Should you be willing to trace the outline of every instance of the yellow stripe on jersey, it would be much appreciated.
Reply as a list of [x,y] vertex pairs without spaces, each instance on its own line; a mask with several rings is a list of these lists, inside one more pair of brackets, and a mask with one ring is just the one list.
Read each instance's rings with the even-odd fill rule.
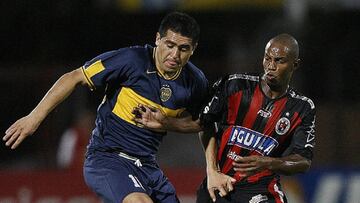
[[82,70],[83,68],[83,72],[87,80],[88,84],[92,90],[96,88],[95,87],[91,79],[91,77],[92,77],[97,74],[104,70],[105,68],[101,61],[102,60],[98,60],[85,69],[83,66]]
[[169,77],[165,76],[165,75],[161,70],[157,68],[158,72],[158,74],[162,77],[167,80],[174,80],[178,78],[182,70],[182,68],[179,69],[173,76]]
[[85,72],[85,67],[83,66],[82,65],[81,69],[85,79],[86,79],[86,82],[88,86],[89,86],[92,91],[93,89],[94,91],[95,87],[90,79],[91,78],[88,78],[87,74]]
[[124,120],[130,123],[135,125],[135,122],[132,120],[135,116],[131,113],[134,107],[137,107],[138,104],[148,105],[149,106],[157,108],[161,110],[164,115],[171,117],[176,117],[180,115],[185,109],[186,108],[176,109],[177,110],[167,108],[160,105],[136,93],[136,92],[129,88],[125,87],[123,87],[120,92],[117,98],[117,101],[112,111],[115,114]]

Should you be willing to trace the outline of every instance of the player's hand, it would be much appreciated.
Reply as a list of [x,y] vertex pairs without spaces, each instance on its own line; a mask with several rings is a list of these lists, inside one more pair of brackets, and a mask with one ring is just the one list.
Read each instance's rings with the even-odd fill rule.
[[270,168],[271,164],[273,158],[265,156],[253,155],[252,156],[242,157],[238,157],[234,160],[233,165],[234,170],[238,172],[242,173],[246,176],[248,176],[253,175],[253,174],[263,170],[268,169]]
[[27,136],[31,135],[35,132],[38,127],[40,123],[35,122],[33,118],[29,115],[18,120],[7,129],[3,138],[3,142],[4,140],[6,146],[11,146],[11,149],[15,149]]
[[207,188],[209,192],[211,198],[214,203],[216,201],[216,197],[215,192],[218,192],[221,197],[223,197],[233,190],[233,185],[236,181],[235,179],[227,175],[217,171],[212,171],[214,172],[209,172],[207,175]]
[[140,104],[138,106],[134,108],[132,112],[134,115],[133,121],[138,125],[154,131],[162,132],[166,131],[163,129],[165,129],[162,123],[162,120],[166,118],[165,117],[161,111],[159,109]]

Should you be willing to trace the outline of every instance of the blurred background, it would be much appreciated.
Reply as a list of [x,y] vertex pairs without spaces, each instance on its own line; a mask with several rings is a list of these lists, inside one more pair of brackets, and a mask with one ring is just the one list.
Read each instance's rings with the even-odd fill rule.
[[[246,72],[261,72],[265,44],[273,36],[286,32],[299,39],[301,66],[295,74],[292,85],[315,102],[317,110],[317,126],[315,156],[311,170],[307,173],[291,177],[284,177],[283,183],[291,202],[308,203],[360,203],[360,157],[359,153],[360,77],[359,71],[360,57],[360,1],[356,0],[153,0],[1,0],[0,5],[0,87],[1,95],[0,131],[4,133],[12,123],[32,110],[55,81],[64,73],[79,67],[92,58],[103,52],[128,46],[149,44],[154,45],[155,37],[160,21],[165,14],[175,10],[187,12],[197,20],[201,27],[201,35],[198,48],[190,60],[204,71],[211,83],[225,73]],[[80,87],[64,102],[49,115],[33,136],[28,138],[15,152],[0,144],[0,203],[61,202],[99,202],[84,184],[81,170],[84,150],[93,126],[94,116],[103,96],[103,89],[92,92],[85,87]],[[205,173],[205,160],[196,134],[187,135],[168,133],[158,155],[158,161],[177,189],[182,202],[194,202],[195,192]]]

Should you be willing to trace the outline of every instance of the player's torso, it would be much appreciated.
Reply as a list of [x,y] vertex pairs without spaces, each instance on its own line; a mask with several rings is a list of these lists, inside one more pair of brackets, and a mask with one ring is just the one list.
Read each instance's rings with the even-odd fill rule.
[[246,75],[232,75],[233,79],[227,87],[228,94],[226,107],[227,111],[219,124],[219,145],[218,158],[222,167],[223,172],[232,174],[232,161],[238,156],[242,156],[257,155],[279,157],[290,144],[292,135],[296,127],[301,124],[302,115],[300,113],[305,106],[304,101],[293,97],[295,93],[289,89],[287,94],[277,99],[271,99],[265,96],[259,85],[259,77]]
[[156,152],[164,134],[155,133],[151,131],[136,126],[133,120],[134,115],[132,113],[133,108],[140,104],[151,106],[159,109],[168,116],[174,117],[178,116],[186,109],[189,104],[194,84],[185,66],[177,77],[172,80],[167,80],[163,78],[157,73],[152,56],[152,50],[149,46],[148,48],[135,48],[138,53],[134,54],[132,59],[126,70],[126,79],[115,83],[108,84],[106,90],[106,96],[103,102],[98,108],[99,117],[96,124],[102,139],[97,139],[98,145],[104,148],[119,149],[129,153],[141,156],[154,155]]

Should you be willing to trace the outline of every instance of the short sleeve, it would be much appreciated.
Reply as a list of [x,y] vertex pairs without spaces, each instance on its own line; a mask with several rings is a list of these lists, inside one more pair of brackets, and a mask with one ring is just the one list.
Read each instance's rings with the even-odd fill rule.
[[316,120],[315,112],[315,108],[311,108],[304,117],[301,125],[296,128],[294,133],[290,147],[286,150],[287,154],[298,154],[310,160],[312,160],[313,156],[313,150],[315,146],[315,118]]
[[98,87],[102,87],[116,82],[120,83],[127,80],[132,69],[131,54],[127,49],[119,49],[119,50],[107,52],[98,56],[91,60],[85,63],[82,69],[85,77],[89,86],[92,90]]
[[193,95],[190,101],[191,101],[189,107],[185,110],[187,111],[192,115],[193,119],[194,120],[198,119],[202,108],[209,94],[209,87],[207,79],[205,77],[193,87],[192,95]]
[[215,82],[210,90],[210,95],[207,100],[200,115],[200,119],[201,125],[206,127],[207,126],[211,125],[215,122],[219,122],[222,117],[222,115],[226,106],[226,89],[225,82],[228,78],[222,78]]

